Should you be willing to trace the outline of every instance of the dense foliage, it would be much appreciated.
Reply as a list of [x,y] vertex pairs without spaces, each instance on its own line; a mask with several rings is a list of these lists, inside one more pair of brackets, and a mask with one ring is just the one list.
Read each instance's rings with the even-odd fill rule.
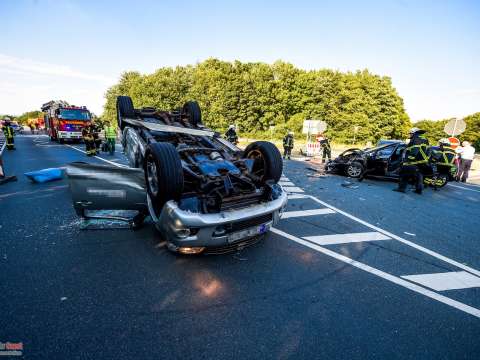
[[297,68],[290,64],[279,61],[273,64],[257,63],[227,62],[214,59],[209,59],[196,65],[172,68],[161,68],[153,73],[144,75],[137,72],[125,72],[117,84],[108,89],[103,117],[109,121],[116,121],[115,103],[117,95],[130,95],[136,107],[152,106],[163,109],[175,109],[188,100],[197,100],[201,106],[204,123],[218,131],[223,131],[232,123],[237,125],[241,135],[264,136],[269,133],[270,126],[274,126],[274,137],[281,137],[288,129],[300,134],[304,118],[324,120],[329,124],[327,134],[337,142],[347,142],[352,140],[355,126],[357,130],[356,139],[360,141],[376,140],[380,138],[404,138],[410,126],[410,121],[404,109],[403,101],[393,87],[390,78],[371,74],[368,70],[344,73],[327,69],[307,71]]
[[4,119],[3,118],[8,116],[11,120],[17,121],[18,123],[23,125],[26,124],[27,120],[32,118],[35,119],[40,118],[38,117],[43,117],[43,112],[42,112],[38,110],[33,110],[35,111],[29,111],[22,114],[18,116],[10,115],[0,115],[0,119]]
[[[478,151],[480,151],[480,111],[464,118],[466,125],[466,131],[457,137],[462,141],[467,140],[475,146]],[[436,121],[428,120],[423,120],[416,123],[415,122],[415,126],[427,131],[426,135],[431,143],[436,143],[440,138],[449,137],[443,130],[445,125],[448,121],[448,119],[445,120]]]

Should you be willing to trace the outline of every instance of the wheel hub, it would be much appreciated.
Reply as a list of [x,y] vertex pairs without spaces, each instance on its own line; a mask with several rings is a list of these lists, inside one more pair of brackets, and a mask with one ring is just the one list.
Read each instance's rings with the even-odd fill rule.
[[149,186],[150,192],[151,192],[153,196],[157,196],[158,192],[158,182],[156,165],[154,161],[150,156],[147,162],[147,181]]

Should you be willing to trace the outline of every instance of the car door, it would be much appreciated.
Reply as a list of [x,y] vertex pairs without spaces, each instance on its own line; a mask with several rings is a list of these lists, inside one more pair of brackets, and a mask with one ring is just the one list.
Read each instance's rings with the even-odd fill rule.
[[71,192],[73,204],[75,210],[79,216],[85,216],[87,210],[137,210],[135,211],[146,213],[147,209],[146,192],[144,173],[142,169],[110,166],[77,162],[67,165],[67,175]]
[[393,146],[388,146],[380,148],[372,154],[372,158],[371,162],[374,169],[372,173],[374,175],[381,176],[385,176],[387,172],[387,169],[390,156],[393,150]]
[[406,146],[405,144],[398,144],[395,148],[391,155],[389,159],[387,170],[387,174],[385,175],[392,177],[397,177],[399,172],[403,157],[403,154],[405,150]]

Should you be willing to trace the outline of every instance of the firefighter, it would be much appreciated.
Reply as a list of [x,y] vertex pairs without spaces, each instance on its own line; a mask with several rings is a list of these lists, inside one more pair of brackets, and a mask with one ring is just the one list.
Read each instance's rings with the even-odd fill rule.
[[4,120],[2,129],[6,139],[6,146],[7,150],[16,150],[15,148],[14,141],[14,137],[15,135],[13,127],[11,125],[11,121],[9,117],[5,117]]
[[457,155],[454,149],[450,146],[450,142],[447,138],[443,138],[439,140],[439,147],[431,147],[431,163],[436,166],[436,170],[440,173],[450,173],[453,177],[456,172],[456,168],[455,161]]
[[238,137],[236,131],[234,124],[230,125],[226,133],[225,134],[226,139],[230,142],[236,145],[237,145],[238,141]]
[[91,123],[92,134],[94,139],[94,143],[96,151],[96,152],[100,152],[101,149],[102,141],[99,135],[100,131],[100,130],[99,126],[95,123]]
[[82,129],[82,136],[84,140],[86,148],[86,152],[87,156],[92,156],[96,155],[96,148],[94,134],[94,130],[93,125],[88,125]]
[[405,192],[409,180],[413,178],[415,185],[415,191],[417,194],[421,194],[423,190],[423,173],[429,165],[428,141],[425,137],[425,131],[415,127],[410,130],[410,140],[405,150],[404,155],[403,162],[401,166],[399,174],[400,176],[399,184],[398,188],[393,190],[400,192]]
[[325,163],[326,158],[328,157],[329,162],[331,159],[331,148],[329,140],[327,136],[323,135],[320,139],[319,141],[321,149],[322,149],[322,163]]
[[115,126],[108,124],[104,129],[105,133],[105,137],[108,149],[110,155],[113,155],[115,151],[115,143],[117,134]]
[[292,131],[288,131],[287,135],[285,136],[283,140],[284,154],[283,158],[286,159],[287,157],[290,161],[291,152],[294,146],[294,134]]

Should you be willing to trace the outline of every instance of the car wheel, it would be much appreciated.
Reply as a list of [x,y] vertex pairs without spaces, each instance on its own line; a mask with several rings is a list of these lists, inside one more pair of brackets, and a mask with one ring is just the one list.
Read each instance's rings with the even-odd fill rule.
[[440,174],[435,177],[432,178],[431,186],[436,186],[436,188],[441,188],[445,186],[447,184],[448,180],[448,175],[444,174]]
[[264,182],[272,180],[276,183],[279,181],[283,170],[283,163],[281,153],[275,145],[266,141],[257,141],[248,145],[244,151],[244,158],[253,159],[254,161],[252,169],[252,174],[260,178],[260,181]]
[[135,112],[132,100],[129,96],[118,96],[117,99],[116,107],[117,111],[117,120],[119,128],[123,130],[124,126],[125,126],[122,121],[122,118],[135,118]]
[[355,178],[359,178],[361,174],[362,174],[364,169],[362,164],[358,162],[354,162],[350,164],[349,164],[346,169],[346,172],[349,177]]
[[198,102],[194,101],[189,101],[183,105],[183,112],[187,117],[190,124],[195,127],[200,124],[202,123],[200,106],[199,106]]
[[170,200],[179,201],[183,190],[184,181],[181,161],[178,153],[173,145],[169,143],[160,143],[152,143],[147,148],[144,159],[144,168],[149,206],[150,214],[155,222],[157,221],[164,204]]

